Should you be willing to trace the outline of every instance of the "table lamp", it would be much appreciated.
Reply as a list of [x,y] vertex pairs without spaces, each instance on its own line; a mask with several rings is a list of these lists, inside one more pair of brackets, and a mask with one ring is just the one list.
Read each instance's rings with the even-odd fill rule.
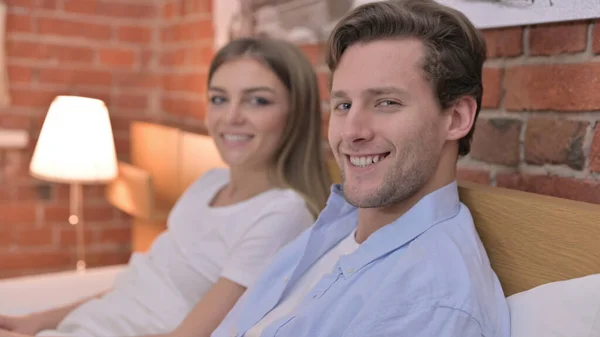
[[70,184],[70,214],[68,222],[76,228],[76,236],[77,256],[76,271],[83,272],[86,268],[82,200],[83,196],[82,185],[105,183],[111,180],[117,176],[117,162],[113,136],[108,109],[102,100],[76,96],[57,96],[51,104],[40,132],[30,165],[30,174],[34,177],[46,181]]

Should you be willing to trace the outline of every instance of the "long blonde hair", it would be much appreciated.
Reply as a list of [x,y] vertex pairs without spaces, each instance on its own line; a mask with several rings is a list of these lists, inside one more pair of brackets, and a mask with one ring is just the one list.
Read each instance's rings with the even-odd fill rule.
[[281,141],[275,153],[275,172],[274,176],[278,184],[291,188],[303,196],[309,209],[314,216],[318,215],[324,207],[330,192],[331,179],[325,159],[322,143],[321,101],[317,77],[311,64],[299,48],[285,41],[263,38],[240,38],[230,42],[218,51],[211,62],[208,75],[208,84],[217,69],[226,62],[244,57],[250,57],[266,65],[279,79],[285,86],[289,93],[289,103],[290,109]]

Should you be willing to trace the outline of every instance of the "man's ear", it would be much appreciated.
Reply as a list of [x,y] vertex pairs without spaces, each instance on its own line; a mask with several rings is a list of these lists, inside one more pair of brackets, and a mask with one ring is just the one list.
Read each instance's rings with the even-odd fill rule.
[[451,108],[449,112],[451,116],[451,121],[448,129],[447,138],[449,140],[458,140],[467,135],[472,128],[475,121],[475,119],[477,104],[474,98],[470,96],[465,96],[458,99]]

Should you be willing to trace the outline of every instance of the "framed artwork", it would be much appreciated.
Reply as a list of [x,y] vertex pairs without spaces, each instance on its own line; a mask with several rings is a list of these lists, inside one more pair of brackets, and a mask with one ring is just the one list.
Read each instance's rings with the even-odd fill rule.
[[[215,41],[215,47],[219,47],[232,38],[244,36],[267,36],[281,38],[299,44],[319,43],[325,41],[332,28],[345,13],[360,5],[379,0],[213,0]],[[600,0],[437,0],[461,11],[480,29],[496,28],[587,19],[600,18]]]

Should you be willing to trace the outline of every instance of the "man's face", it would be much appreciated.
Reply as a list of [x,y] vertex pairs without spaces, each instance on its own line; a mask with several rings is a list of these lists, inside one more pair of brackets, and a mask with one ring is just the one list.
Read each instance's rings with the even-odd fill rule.
[[332,78],[331,114],[329,128],[329,142],[342,173],[343,192],[347,201],[357,207],[365,208],[382,207],[402,202],[417,193],[429,180],[436,170],[450,120],[449,114],[443,114],[430,84],[424,76],[422,65],[424,54],[424,47],[420,41],[411,39],[383,40],[353,45],[345,51]]

